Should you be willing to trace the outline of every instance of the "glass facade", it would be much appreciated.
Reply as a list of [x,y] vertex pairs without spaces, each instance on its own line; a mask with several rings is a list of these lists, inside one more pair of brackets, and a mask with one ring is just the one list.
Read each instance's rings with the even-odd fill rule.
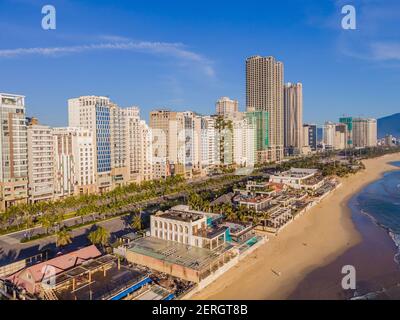
[[111,171],[111,141],[110,114],[110,110],[108,106],[96,105],[96,134],[97,156],[97,173],[103,173]]

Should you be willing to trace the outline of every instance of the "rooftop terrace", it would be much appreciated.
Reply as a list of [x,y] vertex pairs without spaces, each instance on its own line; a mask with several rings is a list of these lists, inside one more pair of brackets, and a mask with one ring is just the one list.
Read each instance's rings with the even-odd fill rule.
[[192,269],[200,271],[201,270],[208,267],[212,262],[218,259],[223,252],[229,251],[233,246],[226,244],[218,249],[212,251],[207,249],[189,246],[179,243],[160,239],[152,237],[147,237],[136,240],[128,250],[140,254],[152,257],[160,260],[179,265]]

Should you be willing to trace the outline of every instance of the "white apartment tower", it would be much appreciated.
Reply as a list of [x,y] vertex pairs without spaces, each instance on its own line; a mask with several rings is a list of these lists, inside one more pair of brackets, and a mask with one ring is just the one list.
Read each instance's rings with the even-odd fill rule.
[[74,195],[88,194],[96,192],[96,165],[95,161],[96,157],[94,137],[91,130],[80,128],[67,127],[65,128],[53,128],[54,151],[55,173],[55,193],[56,197],[61,198],[68,197]]
[[353,128],[352,132],[353,136],[352,138],[354,147],[364,148],[365,147],[372,147],[377,145],[377,123],[376,119],[353,118]]
[[216,111],[217,115],[224,116],[233,116],[239,111],[238,108],[238,102],[237,100],[233,100],[228,97],[221,97],[216,103]]
[[12,205],[27,202],[28,194],[28,157],[27,134],[27,128],[25,116],[25,97],[19,95],[0,93],[0,161],[0,210],[4,210]]
[[111,112],[110,108],[111,103],[109,97],[95,96],[84,96],[68,100],[69,124],[70,127],[76,127],[90,130],[94,138],[95,148],[95,160],[96,180],[97,188],[100,193],[111,190],[112,186],[112,146],[111,133],[112,135]]
[[268,57],[254,56],[246,59],[246,109],[248,112],[263,111],[268,113],[268,136],[262,139],[269,142],[267,147],[258,150],[258,161],[262,162],[279,161],[283,159],[284,141],[284,113],[283,109],[284,97],[284,70],[283,63],[276,61],[274,57]]
[[136,107],[132,107],[125,109],[126,115],[126,139],[128,147],[128,164],[129,180],[138,183],[150,180],[153,178],[152,170],[153,172],[152,163],[152,137],[151,130],[144,121],[140,119],[140,110]]
[[32,121],[28,126],[27,130],[28,142],[28,166],[29,188],[29,203],[35,203],[41,201],[48,201],[53,199],[54,195],[54,163],[54,144],[52,128],[36,123],[36,121]]

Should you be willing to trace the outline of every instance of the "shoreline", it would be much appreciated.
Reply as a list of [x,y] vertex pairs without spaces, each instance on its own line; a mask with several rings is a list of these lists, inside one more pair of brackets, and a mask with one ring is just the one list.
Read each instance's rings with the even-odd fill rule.
[[[396,153],[378,158],[363,160],[366,169],[352,176],[341,179],[342,185],[319,204],[310,210],[307,214],[290,224],[276,237],[270,236],[270,240],[210,285],[192,297],[194,299],[213,299],[217,300],[254,299],[258,300],[269,299],[283,299],[288,298],[311,272],[328,265],[349,250],[362,242],[362,237],[355,225],[348,204],[352,197],[373,181],[380,179],[384,173],[398,169],[389,163],[400,159],[400,154]],[[279,270],[282,276],[278,276],[272,270]]]

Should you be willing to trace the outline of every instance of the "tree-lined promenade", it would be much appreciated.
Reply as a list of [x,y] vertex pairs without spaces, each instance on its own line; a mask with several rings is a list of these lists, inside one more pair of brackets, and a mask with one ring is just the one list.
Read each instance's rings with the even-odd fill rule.
[[18,231],[31,229],[35,227],[41,227],[45,229],[44,234],[37,234],[36,237],[31,238],[28,231],[26,240],[31,240],[48,235],[58,234],[62,230],[64,222],[72,219],[76,222],[74,227],[78,228],[123,215],[124,214],[133,214],[132,220],[140,213],[140,208],[144,208],[149,204],[162,204],[166,205],[175,198],[182,198],[191,192],[200,192],[204,190],[216,189],[220,189],[227,185],[233,184],[243,179],[243,176],[237,176],[233,174],[226,174],[215,178],[209,178],[205,181],[195,182],[188,182],[180,176],[170,177],[164,180],[144,182],[140,184],[131,184],[123,187],[119,187],[107,193],[100,195],[84,195],[77,197],[70,197],[63,200],[48,202],[42,202],[11,207],[5,212],[0,214],[0,231],[2,235]]
[[400,148],[368,148],[370,149],[344,151],[348,161],[347,165],[335,159],[340,152],[324,153],[306,157],[295,158],[280,164],[271,164],[260,166],[247,176],[238,176],[233,173],[227,173],[201,181],[188,182],[182,176],[175,176],[162,180],[144,182],[140,184],[130,184],[101,195],[84,195],[77,197],[70,197],[62,200],[15,206],[0,214],[0,235],[3,235],[23,230],[28,230],[39,227],[45,230],[33,236],[27,231],[24,241],[29,241],[50,235],[56,235],[65,230],[65,221],[73,221],[68,228],[78,228],[124,215],[130,214],[134,220],[141,210],[152,204],[156,205],[161,209],[166,208],[176,200],[190,197],[189,202],[195,207],[208,211],[222,212],[231,217],[242,221],[247,220],[257,220],[254,213],[241,210],[234,210],[230,207],[214,205],[210,206],[208,201],[226,191],[226,186],[231,187],[239,182],[258,175],[262,170],[277,171],[287,170],[291,167],[310,168],[318,168],[327,176],[334,175],[342,177],[355,172],[358,166],[362,169],[362,163],[357,159],[375,157],[389,153],[398,152]]

